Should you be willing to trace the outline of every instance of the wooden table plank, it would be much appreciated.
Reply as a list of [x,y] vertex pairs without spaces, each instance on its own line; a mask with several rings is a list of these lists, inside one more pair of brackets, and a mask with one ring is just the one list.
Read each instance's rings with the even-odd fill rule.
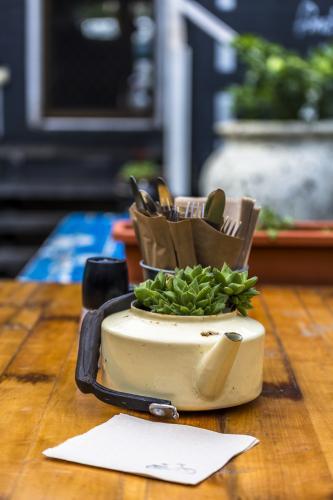
[[34,290],[38,289],[38,284],[34,283],[23,283],[16,281],[2,281],[0,287],[0,305],[8,305],[21,306],[26,303],[27,299],[30,297]]
[[5,305],[2,305],[0,308],[0,328],[4,323],[5,325],[8,321],[14,314],[17,310],[17,307]]
[[9,364],[39,319],[41,314],[41,309],[35,308],[25,308],[25,307],[19,310],[14,308],[9,308],[6,325],[0,327],[0,343],[1,347],[0,354],[0,376],[5,370],[5,369]]
[[[1,376],[0,393],[1,406],[7,410],[0,413],[0,436],[8,435],[9,439],[2,441],[2,453],[0,457],[0,497],[9,497],[19,477],[24,461],[35,438],[36,433],[60,370],[65,362],[76,335],[77,325],[75,321],[62,321],[56,322],[44,320],[38,322],[42,310],[31,307],[29,315],[26,309],[22,309],[19,313],[8,322],[9,336],[0,335],[0,346],[9,342],[10,335],[19,333],[18,348]],[[23,285],[24,293],[20,295],[26,301],[35,288]],[[54,288],[54,298],[62,291],[58,288]],[[16,288],[10,287],[10,293],[17,292]],[[10,300],[7,294],[5,301]]]
[[[67,499],[88,498],[124,500],[204,499],[331,498],[333,492],[332,385],[332,347],[333,289],[294,290],[289,288],[265,288],[261,299],[257,301],[254,316],[265,324],[267,331],[264,378],[265,384],[263,395],[252,403],[232,409],[201,413],[183,413],[179,422],[224,432],[253,434],[261,440],[260,445],[233,460],[223,469],[196,487],[189,487],[71,463],[45,459],[41,454],[42,450],[72,436],[86,431],[121,411],[117,408],[103,404],[92,396],[82,394],[75,388],[74,377],[77,348],[76,331],[80,310],[80,289],[76,286],[43,285],[21,294],[23,307],[14,320],[10,310],[4,311],[3,320],[8,331],[25,333],[24,342],[17,341],[17,350],[5,371],[0,386],[0,400],[9,412],[0,416],[0,431],[3,436],[8,428],[12,437],[4,441],[4,451],[0,460],[0,496],[10,499]],[[10,291],[3,294],[5,304],[11,304],[13,293],[21,292],[15,287],[10,286]],[[5,340],[0,329],[0,350]],[[130,413],[148,419],[147,414]]]
[[22,284],[13,282],[3,282],[0,286],[0,343],[1,347],[0,352],[0,375],[1,375],[28,335],[39,319],[42,311],[39,307],[27,307],[26,303],[32,293],[36,289],[36,285],[31,283]]
[[[43,306],[43,317],[51,319],[72,319],[77,320],[81,311],[81,286],[77,284],[67,285],[43,284],[38,286],[30,296],[28,299],[27,304],[31,306]],[[54,293],[56,289],[58,293]]]
[[[272,323],[262,303],[257,303],[254,316],[266,326],[267,333],[265,350],[264,385],[263,395],[253,403],[228,410],[226,432],[252,434],[260,439],[261,444],[251,451],[251,456],[242,455],[220,472],[223,474],[232,473],[235,477],[235,493],[241,498],[306,498],[310,490],[319,497],[324,497],[331,492],[332,480],[304,401],[289,359],[277,336]],[[307,467],[302,466],[306,459]]]
[[[274,317],[275,323],[286,350],[293,360],[294,369],[301,387],[309,414],[332,476],[333,476],[333,370],[332,362],[333,356],[333,312],[324,302],[322,296],[311,289],[298,289],[297,291],[286,294],[286,303],[283,307],[283,312],[279,315],[274,313],[275,308],[280,307],[281,299],[277,298],[274,292],[266,291],[265,298]],[[290,311],[298,311],[297,321],[290,322]]]
[[[184,494],[188,494],[188,487],[173,484],[163,483],[163,492],[160,491],[161,482],[132,476],[111,471],[107,471],[79,465],[47,460],[41,456],[42,450],[77,434],[85,432],[94,426],[103,422],[121,411],[116,408],[103,404],[92,396],[83,395],[76,389],[73,383],[73,375],[75,367],[77,350],[73,347],[67,366],[61,376],[45,413],[35,445],[30,454],[21,479],[18,483],[13,498],[39,498],[42,494],[44,498],[53,498],[57,495],[63,499],[72,498],[74,487],[77,494],[85,487],[88,478],[90,484],[94,484],[93,496],[99,498],[109,498],[111,490],[115,496],[111,498],[132,499],[158,498],[184,498]],[[188,423],[192,425],[198,425],[213,430],[220,430],[216,419],[210,414],[203,414],[182,415],[181,423]],[[213,484],[201,483],[192,494],[193,498],[202,498],[201,491],[206,492],[212,490],[216,491],[214,479]],[[223,481],[219,481],[218,492],[222,499],[222,493],[226,486]],[[153,420],[149,415],[133,412],[129,412],[133,415]],[[49,479],[51,471],[56,474],[57,480],[51,483]],[[76,474],[74,486],[72,474],[74,465]],[[59,419],[63,424],[60,430]],[[157,490],[155,495],[155,486]]]
[[[77,349],[75,344],[72,349],[64,370],[59,378],[52,396],[49,401],[33,447],[30,453],[21,478],[17,485],[13,498],[54,498],[69,499],[74,497],[86,489],[87,485],[91,485],[94,498],[105,498],[112,493],[120,492],[120,481],[118,473],[75,464],[56,461],[47,460],[40,454],[44,449],[75,435],[85,432],[94,426],[100,424],[119,412],[116,408],[105,405],[91,396],[85,396],[76,389],[73,376],[75,368]],[[50,481],[50,475],[56,477],[56,481]]]

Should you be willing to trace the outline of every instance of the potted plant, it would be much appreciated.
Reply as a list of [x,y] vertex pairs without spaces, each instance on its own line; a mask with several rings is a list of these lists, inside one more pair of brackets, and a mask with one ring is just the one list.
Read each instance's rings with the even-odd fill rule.
[[149,192],[152,196],[156,197],[156,178],[160,173],[160,166],[156,162],[149,160],[133,160],[135,161],[130,161],[122,165],[117,175],[117,178],[122,190],[126,191],[127,195],[132,195],[129,182],[130,177],[135,177],[141,189],[144,189]]
[[[198,266],[175,270],[175,275],[167,275],[161,272],[152,280],[147,280],[135,288],[131,307],[117,308],[117,312],[106,317],[101,324],[101,340],[102,380],[105,387],[122,394],[123,398],[128,394],[159,398],[173,403],[180,410],[203,410],[233,406],[252,400],[260,394],[262,385],[264,328],[260,323],[247,317],[247,312],[252,306],[250,300],[259,293],[254,287],[257,277],[249,278],[247,272],[234,272],[225,264],[222,269]],[[104,317],[101,310],[95,317]]]
[[248,310],[252,308],[251,299],[260,293],[254,287],[258,280],[256,276],[248,279],[248,271],[233,271],[225,263],[222,269],[208,267],[204,268],[200,265],[184,269],[177,269],[174,275],[168,275],[162,272],[158,273],[154,280],[147,280],[134,288],[138,306],[155,313],[185,316],[207,316],[236,311],[246,317]]
[[286,283],[290,284],[307,285],[313,284],[322,285],[331,285],[333,281],[333,221],[295,221],[289,217],[282,217],[271,209],[263,207],[261,211],[257,230],[254,237],[249,263],[251,271],[259,276],[262,282],[280,284]]
[[289,214],[298,219],[323,219],[332,214],[333,190],[331,160],[333,153],[333,45],[320,46],[304,57],[282,47],[252,35],[244,35],[236,38],[235,45],[240,59],[245,67],[244,83],[230,87],[236,121],[216,124],[216,131],[223,139],[222,147],[213,153],[204,166],[201,178],[201,189],[205,194],[220,184],[233,198],[245,193],[255,198],[263,205],[267,205],[283,214]]
[[[333,221],[296,221],[290,217],[280,216],[273,210],[264,207],[261,211],[258,227],[254,236],[249,262],[249,267],[252,273],[260,277],[261,282],[275,284],[283,283],[296,284],[312,284],[323,285],[332,284],[333,280]],[[141,254],[131,220],[121,220],[114,224],[113,237],[125,243],[130,280],[133,284],[142,281]]]

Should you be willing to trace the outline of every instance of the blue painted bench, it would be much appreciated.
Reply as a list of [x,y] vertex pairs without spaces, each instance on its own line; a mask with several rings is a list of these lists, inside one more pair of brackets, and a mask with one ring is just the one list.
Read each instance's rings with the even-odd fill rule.
[[116,258],[124,258],[125,254],[123,243],[114,241],[111,236],[113,225],[117,220],[127,218],[128,214],[92,213],[76,212],[68,215],[60,222],[35,255],[28,263],[17,278],[22,281],[31,281],[65,283],[80,282],[82,279],[84,267],[87,258],[93,256],[106,256]]

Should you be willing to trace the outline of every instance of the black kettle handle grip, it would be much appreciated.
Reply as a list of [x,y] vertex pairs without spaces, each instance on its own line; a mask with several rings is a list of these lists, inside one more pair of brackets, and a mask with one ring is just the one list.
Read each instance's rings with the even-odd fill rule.
[[151,411],[151,405],[171,405],[170,401],[111,390],[103,386],[96,381],[100,351],[101,335],[101,325],[104,318],[109,315],[130,308],[132,302],[135,298],[133,292],[119,297],[112,299],[104,304],[97,310],[86,314],[81,326],[79,346],[75,377],[76,383],[81,392],[94,394],[97,398],[106,403],[118,406],[124,408],[139,411]]

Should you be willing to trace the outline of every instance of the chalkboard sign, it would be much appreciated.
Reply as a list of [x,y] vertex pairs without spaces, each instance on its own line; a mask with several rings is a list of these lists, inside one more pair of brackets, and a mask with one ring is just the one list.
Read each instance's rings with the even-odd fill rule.
[[306,45],[310,45],[319,41],[325,38],[333,36],[333,4],[332,0],[253,0],[238,0],[233,2],[233,8],[223,9],[224,1],[215,0],[214,11],[237,31],[241,32],[248,31],[260,34],[270,39],[282,42],[289,46],[297,46],[302,48]]
[[[224,21],[238,33],[253,33],[297,51],[303,55],[310,49],[324,42],[333,41],[333,0],[200,0],[201,4]],[[213,131],[214,122],[230,118],[230,101],[225,90],[232,82],[239,81],[241,77],[236,56],[232,48],[220,46],[201,33],[195,27],[189,27],[190,33],[190,42],[194,50],[193,111],[193,140],[192,153],[193,175],[193,191],[197,192],[197,182],[200,169],[203,163],[214,147],[216,140]]]

